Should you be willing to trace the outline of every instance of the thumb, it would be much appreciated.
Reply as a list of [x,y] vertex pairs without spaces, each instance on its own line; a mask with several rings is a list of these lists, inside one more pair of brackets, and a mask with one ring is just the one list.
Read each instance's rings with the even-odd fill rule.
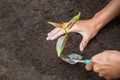
[[80,44],[80,51],[83,51],[84,49],[87,45],[90,39],[88,38],[90,37],[84,36],[83,37],[83,38]]
[[87,71],[91,71],[93,68],[93,62],[91,60],[90,63],[86,65],[86,69]]

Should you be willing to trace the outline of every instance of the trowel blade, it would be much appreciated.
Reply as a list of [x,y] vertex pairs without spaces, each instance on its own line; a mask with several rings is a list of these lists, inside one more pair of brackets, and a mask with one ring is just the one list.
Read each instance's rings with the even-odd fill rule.
[[61,55],[61,57],[60,58],[64,61],[70,64],[72,64],[72,65],[77,63],[76,59],[77,60],[81,60],[83,57],[82,56],[75,53],[73,53],[68,55],[64,56],[66,55]]

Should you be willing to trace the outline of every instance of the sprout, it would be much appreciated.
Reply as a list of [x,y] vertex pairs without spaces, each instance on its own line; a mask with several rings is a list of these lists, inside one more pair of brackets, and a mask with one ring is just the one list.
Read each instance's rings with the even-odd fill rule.
[[51,22],[48,22],[48,24],[50,24],[54,26],[55,27],[63,28],[62,27],[60,23]]
[[57,56],[60,57],[61,54],[64,48],[68,38],[68,34],[64,34],[66,35],[59,37],[59,38],[56,45]]
[[80,14],[80,11],[77,15],[70,20],[68,25],[66,27],[64,23],[61,23],[49,22],[48,23],[54,26],[59,28],[63,28],[65,31],[65,35],[62,36],[58,38],[58,40],[56,46],[57,55],[59,58],[64,48],[68,38],[68,30],[72,28],[75,23],[79,20],[81,12]]

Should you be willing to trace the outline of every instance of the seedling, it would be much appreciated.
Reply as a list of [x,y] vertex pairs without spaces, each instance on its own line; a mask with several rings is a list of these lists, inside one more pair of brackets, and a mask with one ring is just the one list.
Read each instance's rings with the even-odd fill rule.
[[80,11],[77,15],[70,20],[68,25],[67,26],[63,23],[47,22],[50,24],[56,27],[63,28],[65,32],[65,34],[64,35],[59,37],[56,45],[57,56],[60,57],[63,50],[67,41],[68,37],[68,29],[69,31],[78,20],[79,20],[81,12],[80,14]]

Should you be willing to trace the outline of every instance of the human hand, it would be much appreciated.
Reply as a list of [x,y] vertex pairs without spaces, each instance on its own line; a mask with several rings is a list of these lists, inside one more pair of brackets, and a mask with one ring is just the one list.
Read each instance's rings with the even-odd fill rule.
[[[85,47],[86,47],[88,43],[96,34],[99,30],[96,28],[100,25],[95,25],[95,20],[94,19],[90,19],[88,20],[81,20],[76,22],[73,27],[69,30],[67,31],[70,32],[75,32],[81,34],[83,38],[80,44],[80,50],[83,51]],[[45,39],[49,40],[53,40],[57,38],[65,33],[64,29],[60,28],[55,28],[50,32],[48,33],[48,37]],[[68,23],[65,23],[66,26]]]
[[103,77],[108,80],[118,78],[120,77],[120,52],[115,50],[107,50],[103,52],[96,55],[92,57],[91,61],[87,66],[86,64],[86,68],[89,72],[90,71],[93,69],[94,72],[97,72],[100,77]]

